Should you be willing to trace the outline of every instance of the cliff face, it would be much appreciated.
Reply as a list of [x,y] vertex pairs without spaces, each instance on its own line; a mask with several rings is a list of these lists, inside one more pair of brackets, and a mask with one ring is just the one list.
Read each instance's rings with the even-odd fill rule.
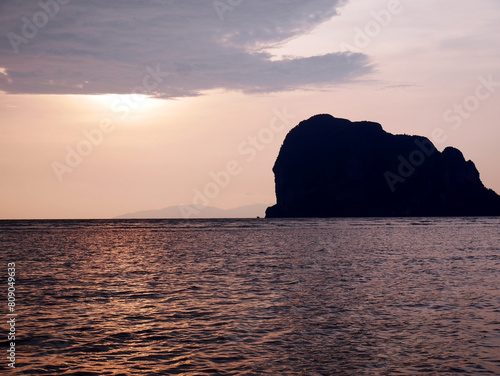
[[274,166],[277,204],[267,209],[265,217],[410,216],[463,216],[500,215],[500,196],[491,190],[486,189],[480,180],[478,172],[473,162],[465,160],[460,151],[450,147],[441,152],[437,151],[430,140],[419,136],[395,135],[385,132],[379,123],[365,122],[352,122],[327,115],[316,115],[293,128],[286,137]]

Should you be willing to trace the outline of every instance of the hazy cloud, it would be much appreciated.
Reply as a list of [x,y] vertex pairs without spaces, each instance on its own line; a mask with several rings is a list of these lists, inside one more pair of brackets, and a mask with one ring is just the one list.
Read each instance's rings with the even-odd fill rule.
[[306,33],[319,24],[336,15],[336,9],[346,1],[338,0],[237,1],[221,0],[228,7],[216,9],[212,0],[151,0],[147,1],[127,0],[63,0],[9,1],[0,4],[0,90],[10,93],[90,94],[111,93],[126,94],[142,83],[148,67],[162,71],[162,79],[155,91],[158,97],[173,97],[197,95],[204,90],[222,88],[247,92],[269,92],[345,82],[371,71],[367,56],[355,53],[348,58],[343,53],[332,53],[320,56],[273,61],[263,49],[279,45],[292,38]]

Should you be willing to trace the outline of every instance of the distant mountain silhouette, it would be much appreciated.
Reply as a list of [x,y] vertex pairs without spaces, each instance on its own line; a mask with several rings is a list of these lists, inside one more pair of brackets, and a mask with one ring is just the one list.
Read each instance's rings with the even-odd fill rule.
[[267,206],[263,204],[255,204],[226,210],[213,207],[207,207],[197,208],[187,205],[173,206],[155,210],[148,210],[125,214],[115,218],[151,219],[162,218],[168,219],[172,218],[245,218],[255,218],[258,216],[263,217]]
[[371,122],[353,122],[324,114],[315,116],[302,122],[288,133],[273,167],[277,204],[266,209],[266,217],[323,217],[382,216],[471,216],[500,215],[500,197],[495,192],[484,187],[479,177],[479,173],[472,161],[466,161],[460,151],[450,146],[440,153],[429,139],[420,136],[396,135],[385,132],[380,124]]

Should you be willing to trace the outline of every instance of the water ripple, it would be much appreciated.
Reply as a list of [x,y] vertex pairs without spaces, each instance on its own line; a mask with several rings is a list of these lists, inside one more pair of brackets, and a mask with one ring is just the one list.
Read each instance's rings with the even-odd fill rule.
[[17,284],[16,369],[10,374],[57,375],[385,375],[457,374],[486,375],[500,374],[500,220],[496,218],[455,218],[359,219],[236,220],[0,221],[1,259],[16,262]]

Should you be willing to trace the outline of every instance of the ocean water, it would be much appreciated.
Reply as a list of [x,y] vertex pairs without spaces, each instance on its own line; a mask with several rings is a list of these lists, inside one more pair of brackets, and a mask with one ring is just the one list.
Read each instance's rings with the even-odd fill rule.
[[[0,221],[0,256],[6,277],[8,261],[16,264],[16,369],[9,369],[5,356],[0,365],[1,373],[17,375],[379,375],[500,375],[500,218],[368,218],[364,219],[250,220],[130,220],[74,221]],[[5,291],[2,305],[4,338],[0,339],[5,354],[7,346],[7,295]],[[7,292],[7,277],[1,279]]]

